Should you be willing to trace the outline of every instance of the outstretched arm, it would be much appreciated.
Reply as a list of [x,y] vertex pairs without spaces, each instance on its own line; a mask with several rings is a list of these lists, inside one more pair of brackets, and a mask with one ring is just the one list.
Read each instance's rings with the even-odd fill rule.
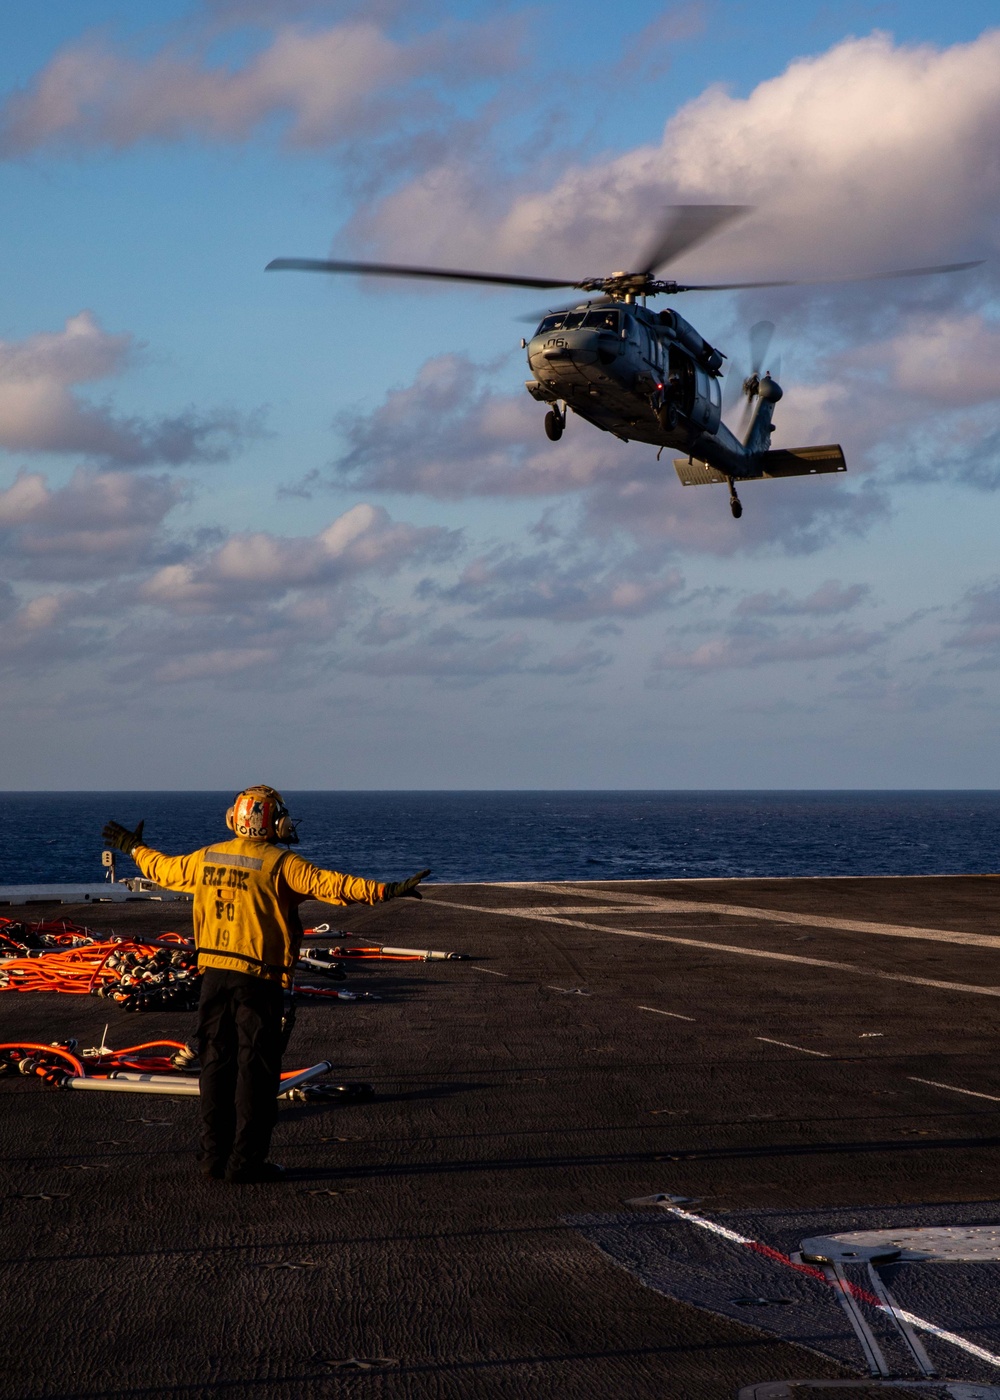
[[152,880],[162,888],[180,891],[193,891],[196,885],[197,871],[196,854],[174,857],[166,856],[145,845],[142,840],[144,822],[140,821],[133,832],[116,822],[110,820],[103,829],[102,836],[107,844],[121,851],[133,859],[144,877]]
[[303,897],[315,899],[328,904],[343,905],[354,903],[374,904],[405,895],[421,898],[417,885],[430,871],[425,871],[407,881],[395,884],[378,882],[360,877],[322,869],[291,852],[282,862],[281,875],[292,890]]

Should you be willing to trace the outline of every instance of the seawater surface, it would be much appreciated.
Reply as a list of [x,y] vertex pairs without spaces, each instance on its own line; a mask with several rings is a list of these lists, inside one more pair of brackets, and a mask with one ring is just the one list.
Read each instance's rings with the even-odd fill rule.
[[[323,866],[378,878],[399,878],[428,865],[438,881],[481,881],[976,873],[1000,870],[1000,793],[990,791],[826,792],[514,791],[492,792],[284,792],[301,830],[301,854]],[[181,853],[227,837],[223,816],[234,795],[229,792],[21,792],[4,794],[5,829],[0,848],[0,884],[100,881],[101,827],[110,816],[129,826],[144,817],[148,843],[168,853]],[[130,861],[121,861],[121,874],[131,870]]]

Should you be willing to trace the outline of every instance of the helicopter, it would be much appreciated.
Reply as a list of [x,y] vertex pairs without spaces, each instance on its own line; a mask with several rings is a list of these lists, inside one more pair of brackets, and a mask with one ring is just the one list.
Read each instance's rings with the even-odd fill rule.
[[545,312],[530,339],[522,339],[532,377],[525,384],[528,394],[547,407],[543,428],[549,440],[558,441],[566,429],[569,411],[625,442],[639,441],[684,454],[672,461],[682,485],[727,484],[732,515],[739,519],[743,509],[736,482],[844,472],[847,466],[840,444],[772,449],[773,413],[784,392],[764,363],[774,326],[759,321],[751,330],[751,364],[740,390],[746,402],[740,437],[722,422],[722,383],[726,356],[671,307],[657,311],[647,306],[648,298],[692,293],[848,283],[959,272],[980,264],[965,262],[826,279],[687,284],[657,276],[659,271],[733,221],[751,212],[750,205],[672,205],[654,240],[634,262],[638,270],[580,279],[536,277],[355,261],[276,258],[265,269],[440,280],[544,290],[572,288],[598,298]]

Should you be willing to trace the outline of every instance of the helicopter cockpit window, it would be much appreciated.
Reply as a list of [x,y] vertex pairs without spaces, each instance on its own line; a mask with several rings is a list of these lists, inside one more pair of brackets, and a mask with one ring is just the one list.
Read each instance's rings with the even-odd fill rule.
[[563,328],[567,329],[579,327],[583,324],[585,317],[585,313],[581,312],[570,312],[566,314]]
[[593,327],[615,332],[619,330],[619,312],[615,309],[602,308],[588,312],[584,321],[585,327]]
[[539,334],[563,328],[565,321],[565,313],[554,313],[543,318],[536,334]]

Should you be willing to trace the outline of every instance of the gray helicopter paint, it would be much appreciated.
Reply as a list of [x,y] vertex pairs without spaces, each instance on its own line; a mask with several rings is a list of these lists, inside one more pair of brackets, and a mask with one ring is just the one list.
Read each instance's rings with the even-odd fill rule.
[[[622,328],[617,332],[586,326],[544,328],[547,316],[526,346],[528,362],[533,377],[525,386],[537,401],[556,405],[561,402],[589,423],[626,441],[638,441],[686,453],[689,459],[704,462],[720,474],[715,480],[760,479],[766,476],[815,474],[820,468],[810,466],[797,471],[793,459],[781,473],[766,471],[773,407],[782,394],[779,386],[768,378],[753,399],[754,409],[745,444],[721,421],[721,355],[675,312],[655,313],[635,304],[617,304]],[[676,427],[664,428],[657,419],[656,404],[670,393],[670,376],[679,384],[672,398],[678,409]],[[584,303],[559,315],[577,316],[599,308],[600,303]],[[844,470],[841,452],[837,469]]]

